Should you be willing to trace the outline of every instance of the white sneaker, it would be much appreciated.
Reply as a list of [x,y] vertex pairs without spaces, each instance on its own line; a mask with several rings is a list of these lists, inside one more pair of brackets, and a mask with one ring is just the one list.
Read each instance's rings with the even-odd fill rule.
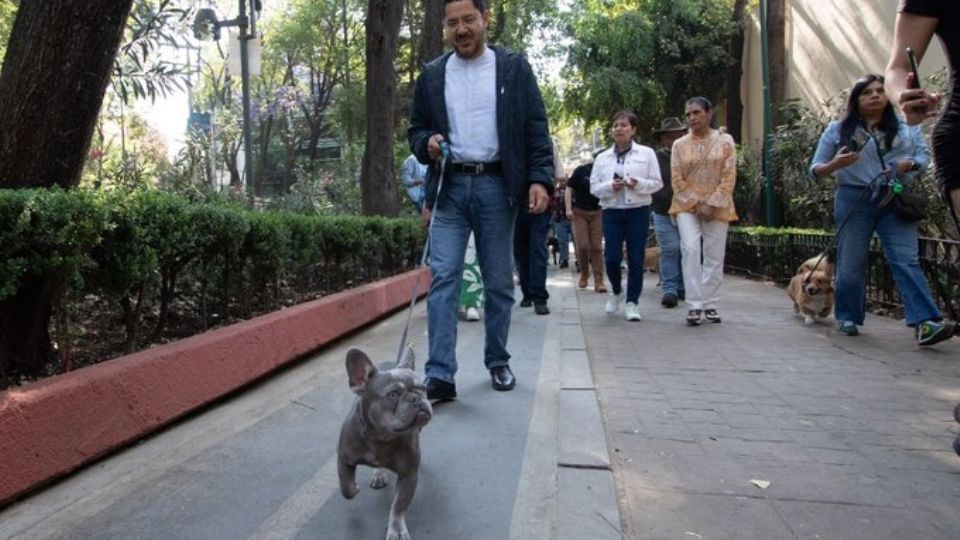
[[625,316],[627,321],[641,321],[641,316],[639,312],[638,304],[631,302],[627,302],[625,306]]
[[465,317],[467,321],[479,321],[481,317],[479,312],[476,308],[471,306],[466,309]]
[[616,313],[619,307],[620,302],[622,298],[622,293],[618,295],[612,293],[608,295],[608,299],[606,303],[605,310],[606,314],[611,314]]

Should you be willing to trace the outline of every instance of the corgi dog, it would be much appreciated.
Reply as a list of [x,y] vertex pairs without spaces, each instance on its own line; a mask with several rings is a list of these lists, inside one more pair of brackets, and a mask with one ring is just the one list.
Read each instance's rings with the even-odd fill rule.
[[813,324],[817,318],[823,318],[828,316],[833,308],[835,291],[834,287],[835,271],[834,265],[819,255],[802,262],[796,274],[792,277],[788,287],[788,294],[793,302],[795,313],[802,316],[806,325]]

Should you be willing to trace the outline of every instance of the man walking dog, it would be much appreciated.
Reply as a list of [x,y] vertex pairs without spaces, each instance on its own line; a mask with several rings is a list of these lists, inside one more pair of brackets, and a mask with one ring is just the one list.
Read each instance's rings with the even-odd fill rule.
[[[433,163],[428,179],[424,218],[435,208],[430,251],[431,284],[428,299],[429,356],[425,366],[427,395],[431,401],[455,400],[457,299],[467,239],[474,232],[478,257],[486,289],[484,362],[490,373],[493,389],[507,391],[516,386],[506,347],[513,301],[513,244],[514,224],[520,204],[533,215],[546,211],[553,186],[552,148],[544,105],[532,69],[524,57],[510,51],[485,45],[490,15],[482,0],[445,0],[443,20],[446,38],[455,49],[425,66],[416,83],[408,135],[411,149],[422,163]],[[441,143],[447,143],[449,150],[441,192],[438,196]]]

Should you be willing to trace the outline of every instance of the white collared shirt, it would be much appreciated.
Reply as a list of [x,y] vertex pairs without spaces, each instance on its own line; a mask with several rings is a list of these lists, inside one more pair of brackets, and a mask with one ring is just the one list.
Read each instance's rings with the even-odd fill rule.
[[493,50],[485,48],[484,53],[475,59],[465,59],[456,54],[451,55],[446,63],[445,84],[445,100],[450,128],[449,135],[451,157],[454,162],[491,162],[499,159],[499,144],[496,121],[497,92],[496,83],[496,56]]

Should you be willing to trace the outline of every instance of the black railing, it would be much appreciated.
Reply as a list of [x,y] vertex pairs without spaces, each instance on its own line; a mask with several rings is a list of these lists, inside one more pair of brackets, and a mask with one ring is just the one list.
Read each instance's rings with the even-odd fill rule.
[[[768,233],[755,234],[741,231],[730,231],[728,238],[725,267],[728,272],[771,280],[779,284],[787,284],[801,262],[820,253],[830,245],[833,237],[827,234],[795,233],[772,234]],[[918,244],[921,265],[927,278],[931,292],[944,314],[955,320],[960,318],[960,242],[945,239],[921,238]],[[867,299],[872,309],[902,316],[902,302],[894,282],[891,270],[887,264],[878,238],[874,237],[870,244],[867,290]]]

